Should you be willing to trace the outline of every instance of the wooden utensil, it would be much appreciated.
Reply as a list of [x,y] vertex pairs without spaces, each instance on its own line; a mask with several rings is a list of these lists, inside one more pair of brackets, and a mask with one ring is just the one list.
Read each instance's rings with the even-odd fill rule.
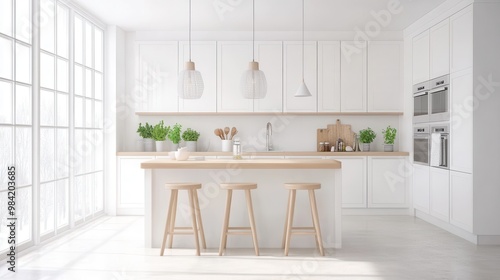
[[219,129],[215,129],[214,132],[214,134],[220,138],[221,140],[222,138],[220,134]]
[[229,127],[225,127],[224,129],[225,137],[226,139],[230,139],[228,135],[230,131],[230,128]]
[[219,128],[218,131],[219,129],[219,134],[221,135],[221,139],[224,140],[226,140],[223,130]]
[[231,133],[230,139],[232,140],[234,136],[237,132],[236,128],[234,127],[233,126],[230,133]]
[[235,128],[234,134],[231,136],[234,137],[238,132],[239,131]]

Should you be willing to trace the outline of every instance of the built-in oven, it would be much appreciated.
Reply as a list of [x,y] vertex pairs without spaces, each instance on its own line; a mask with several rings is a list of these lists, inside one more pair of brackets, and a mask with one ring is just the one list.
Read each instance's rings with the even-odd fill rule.
[[430,139],[429,126],[424,125],[420,126],[414,126],[413,147],[413,160],[415,164],[429,165],[430,155],[429,151],[430,149]]
[[430,166],[440,168],[449,169],[449,125],[445,124],[446,125],[431,126],[431,136],[430,159]]
[[429,99],[430,107],[429,117],[429,121],[434,122],[445,122],[449,121],[450,117],[449,106],[449,75],[437,78],[430,81]]
[[430,85],[429,82],[425,82],[413,86],[413,90],[414,108],[413,119],[413,123],[422,123],[429,122],[429,89]]

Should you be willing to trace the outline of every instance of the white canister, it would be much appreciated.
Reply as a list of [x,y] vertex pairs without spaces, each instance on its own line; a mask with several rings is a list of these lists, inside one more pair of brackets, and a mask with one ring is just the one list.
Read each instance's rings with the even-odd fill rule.
[[232,152],[232,140],[221,140],[222,142],[222,152]]

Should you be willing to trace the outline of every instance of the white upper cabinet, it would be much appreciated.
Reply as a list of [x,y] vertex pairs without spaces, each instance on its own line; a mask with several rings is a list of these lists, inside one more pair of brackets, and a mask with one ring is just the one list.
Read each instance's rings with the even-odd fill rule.
[[413,57],[412,61],[413,69],[413,84],[416,84],[430,80],[430,33],[428,29],[426,31],[417,36],[413,38]]
[[430,79],[437,78],[444,75],[448,75],[450,72],[450,26],[449,19],[447,19],[434,26],[430,30]]
[[368,43],[368,112],[403,112],[402,103],[403,97],[403,43],[398,41],[374,41]]
[[[179,112],[216,112],[216,62],[217,64],[216,57],[217,54],[216,49],[216,41],[200,41],[198,42],[192,42],[192,56],[191,60],[195,63],[196,70],[200,72],[202,76],[204,84],[204,89],[202,97],[199,99],[179,99]],[[186,61],[189,61],[189,42],[179,42],[179,70],[184,70]]]
[[137,46],[138,52],[137,68],[138,70],[135,89],[140,90],[143,97],[137,107],[139,110],[146,111],[173,112],[178,112],[177,80],[179,68],[178,67],[178,42],[138,42]]
[[340,80],[341,75],[340,48],[340,41],[320,41],[318,44],[318,112],[340,112],[341,107]]
[[451,74],[450,77],[450,88],[451,106],[450,119],[451,123],[450,138],[450,169],[456,171],[468,173],[472,173],[473,165],[473,107],[471,103],[473,99],[473,72],[471,68]]
[[451,53],[450,72],[453,73],[473,66],[473,8],[471,4],[470,6],[462,10],[450,17],[450,27]]
[[283,100],[283,48],[282,41],[263,41],[261,42],[256,42],[255,47],[255,59],[259,64],[260,70],[264,72],[267,82],[267,93],[265,99],[255,99],[255,106],[254,110],[257,112],[282,112]]
[[252,42],[248,41],[224,41],[218,42],[217,51],[217,112],[252,112],[253,108],[253,99],[245,99],[242,94],[240,82],[243,74],[248,68],[248,64],[252,59]]
[[367,112],[367,81],[366,77],[367,73],[367,46],[366,42],[357,42],[343,41],[341,45],[341,112]]
[[302,82],[302,41],[285,41],[283,45],[284,51],[284,62],[283,66],[284,80],[284,112],[317,112],[317,42],[305,42],[304,53],[304,76],[305,82],[312,96],[310,97],[294,97],[295,94]]

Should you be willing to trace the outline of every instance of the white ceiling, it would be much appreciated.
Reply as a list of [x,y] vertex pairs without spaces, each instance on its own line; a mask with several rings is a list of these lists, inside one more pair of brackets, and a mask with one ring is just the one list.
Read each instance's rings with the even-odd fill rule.
[[[389,2],[400,2],[402,13],[392,15],[390,23],[382,30],[393,31],[401,31],[427,13],[444,2],[446,0],[305,0],[305,19],[306,30],[319,31],[352,31],[357,27],[364,29],[366,24],[374,19],[371,13],[386,10]],[[188,0],[72,0],[107,24],[116,25],[128,31],[149,30],[179,31],[188,29]],[[252,0],[192,0],[193,30],[200,31],[246,31],[251,30]],[[301,29],[301,0],[255,0],[256,12],[256,31],[295,31]],[[228,8],[222,12],[216,10],[215,6]]]

